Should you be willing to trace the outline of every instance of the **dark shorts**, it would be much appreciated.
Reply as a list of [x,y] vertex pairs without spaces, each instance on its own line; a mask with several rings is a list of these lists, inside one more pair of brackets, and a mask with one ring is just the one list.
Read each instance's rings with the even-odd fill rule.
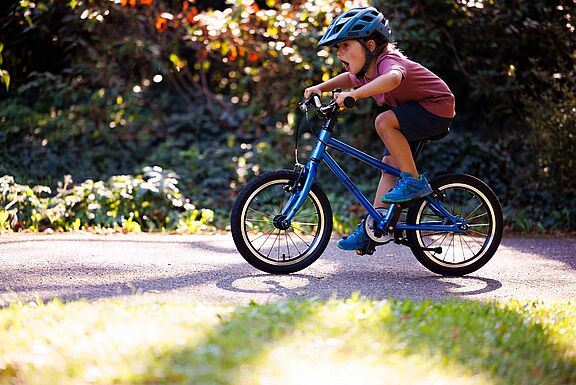
[[[433,114],[422,107],[416,102],[410,102],[403,105],[391,108],[387,106],[378,106],[374,119],[379,114],[387,110],[393,111],[400,125],[400,130],[408,140],[413,154],[418,144],[418,142],[441,134],[447,131],[452,119],[438,116]],[[386,149],[383,155],[390,155],[389,151]]]

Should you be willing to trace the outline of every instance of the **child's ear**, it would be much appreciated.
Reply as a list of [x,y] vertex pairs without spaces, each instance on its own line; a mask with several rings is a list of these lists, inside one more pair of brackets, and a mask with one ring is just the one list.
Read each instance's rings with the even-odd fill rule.
[[368,40],[366,44],[367,44],[367,45],[370,50],[370,51],[374,51],[376,49],[376,45],[377,45],[375,40],[371,39],[369,40]]

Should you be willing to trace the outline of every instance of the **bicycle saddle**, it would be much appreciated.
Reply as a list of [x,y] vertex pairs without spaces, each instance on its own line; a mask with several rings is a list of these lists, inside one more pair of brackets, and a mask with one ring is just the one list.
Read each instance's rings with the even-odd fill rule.
[[436,141],[441,139],[445,137],[449,134],[450,130],[450,127],[448,127],[446,131],[437,135],[430,137],[424,140],[429,141]]

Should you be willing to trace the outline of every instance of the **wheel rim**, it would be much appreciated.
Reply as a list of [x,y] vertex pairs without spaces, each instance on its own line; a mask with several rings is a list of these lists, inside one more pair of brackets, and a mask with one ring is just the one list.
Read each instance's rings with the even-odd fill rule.
[[326,219],[323,212],[320,208],[320,202],[317,196],[311,191],[302,206],[293,219],[289,228],[285,230],[278,229],[273,225],[273,220],[281,211],[291,194],[285,191],[283,187],[292,181],[285,179],[283,180],[273,180],[258,187],[248,198],[241,214],[241,232],[245,243],[250,249],[253,255],[268,264],[281,265],[295,264],[309,256],[318,247]]
[[[442,205],[453,215],[463,217],[468,226],[468,231],[461,233],[416,230],[417,239],[420,246],[425,248],[442,247],[442,253],[437,253],[430,251],[422,251],[426,256],[437,264],[447,267],[463,267],[474,263],[483,257],[494,241],[496,229],[496,218],[494,210],[485,194],[479,190],[467,184],[453,183],[441,187],[438,189],[447,195]],[[434,213],[430,208],[430,204],[427,201],[420,207],[416,217],[416,223],[421,224],[442,221],[443,218]]]

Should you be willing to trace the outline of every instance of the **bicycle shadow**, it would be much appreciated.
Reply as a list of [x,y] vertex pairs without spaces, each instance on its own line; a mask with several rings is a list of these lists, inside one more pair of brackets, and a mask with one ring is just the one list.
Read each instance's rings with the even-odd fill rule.
[[[64,301],[83,299],[90,301],[108,298],[121,298],[134,297],[138,299],[163,300],[194,298],[198,300],[230,303],[265,302],[288,299],[294,297],[347,298],[358,291],[365,297],[376,299],[407,298],[420,300],[431,299],[462,298],[475,299],[486,296],[502,287],[499,281],[477,275],[451,278],[434,275],[415,264],[415,260],[408,258],[408,252],[396,247],[373,257],[356,258],[332,248],[328,250],[327,255],[302,272],[288,275],[273,275],[260,272],[242,260],[231,244],[223,239],[196,239],[188,244],[187,238],[170,238],[171,242],[149,238],[144,241],[122,238],[112,239],[100,243],[90,242],[94,247],[77,251],[77,240],[70,240],[70,246],[51,254],[37,253],[40,263],[23,268],[13,262],[0,271],[0,307],[14,301],[32,300],[37,297],[46,302],[56,297]],[[170,242],[174,246],[169,256],[165,251]],[[43,243],[41,250],[49,250],[49,244]],[[58,265],[47,261],[58,260]]]
[[[282,298],[305,297],[318,297],[323,299],[336,298],[348,298],[355,293],[359,293],[365,297],[377,300],[393,298],[398,299],[412,299],[417,300],[458,298],[463,299],[496,291],[502,287],[502,283],[494,279],[478,276],[450,277],[431,275],[408,277],[396,282],[383,282],[387,277],[380,272],[364,274],[359,280],[357,275],[353,273],[355,285],[351,286],[351,277],[345,273],[340,272],[333,276],[324,278],[306,274],[276,275],[262,273],[246,275],[241,277],[228,277],[217,282],[216,286],[223,290],[246,294],[269,295]],[[379,281],[380,285],[374,285],[374,281]]]

